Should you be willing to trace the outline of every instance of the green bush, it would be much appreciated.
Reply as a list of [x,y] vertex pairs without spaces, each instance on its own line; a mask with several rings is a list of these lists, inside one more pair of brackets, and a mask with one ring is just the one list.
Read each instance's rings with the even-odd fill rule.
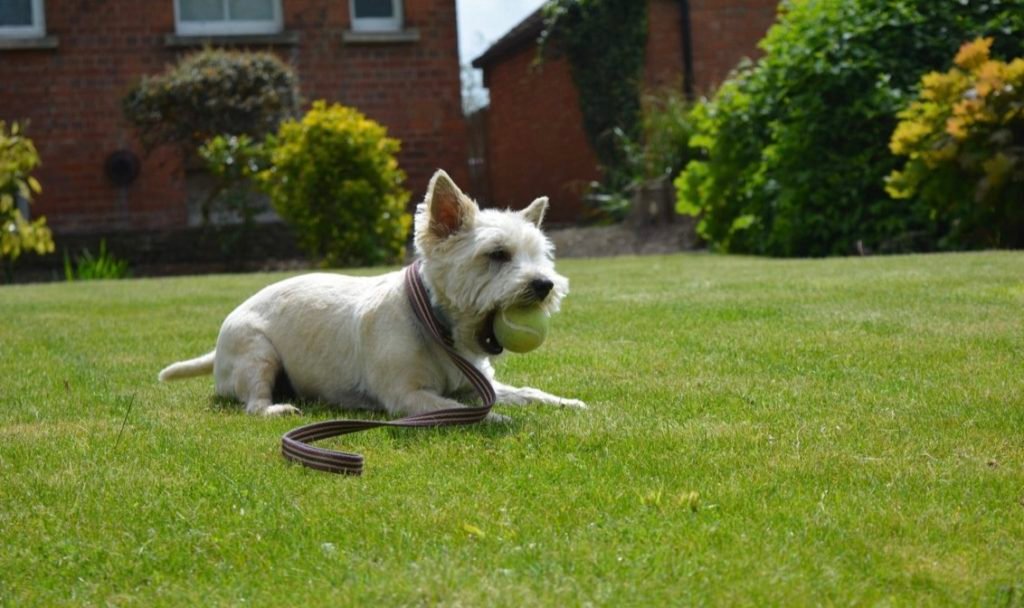
[[961,41],[995,32],[997,55],[1019,55],[1024,37],[1024,0],[795,0],[782,3],[779,20],[760,44],[766,55],[759,62],[740,67],[710,101],[695,108],[692,115],[696,132],[691,141],[706,157],[690,163],[677,180],[680,212],[701,216],[697,230],[714,246],[729,251],[777,255],[822,255],[850,253],[860,245],[879,251],[933,247],[939,234],[923,205],[890,199],[884,188],[885,177],[899,164],[885,146],[896,124],[896,114],[916,90],[920,75],[944,66]]
[[263,141],[256,141],[246,135],[219,135],[210,139],[199,148],[198,155],[204,161],[206,169],[216,179],[214,186],[203,203],[201,209],[204,219],[208,220],[211,214],[218,212],[236,215],[243,223],[248,224],[261,209],[255,197],[254,184],[256,176],[270,167],[270,152]]
[[932,72],[922,78],[920,95],[898,116],[902,119],[893,134],[889,147],[895,155],[908,157],[905,165],[890,175],[886,188],[895,199],[917,199],[927,207],[937,221],[948,227],[943,245],[954,247],[1024,247],[1024,57],[1008,63],[990,59],[991,37],[965,44],[955,58],[955,66],[946,73]]
[[690,106],[681,91],[674,89],[668,89],[646,95],[642,101],[641,122],[641,148],[639,158],[639,173],[646,179],[666,178],[674,178],[693,157],[689,143],[694,131],[689,116]]
[[180,146],[187,152],[192,152],[208,139],[217,135],[247,135],[258,138],[274,131],[283,120],[297,115],[300,103],[296,76],[292,69],[271,53],[206,49],[185,57],[162,74],[143,78],[123,100],[123,111],[129,122],[136,127],[140,140],[148,150],[166,144]]
[[643,95],[639,124],[639,135],[631,138],[625,131],[615,129],[625,160],[624,167],[629,177],[629,181],[635,184],[659,178],[674,178],[693,157],[689,144],[693,131],[690,115],[690,105],[681,92],[674,89],[666,89]]
[[410,194],[402,187],[405,176],[399,168],[395,156],[399,150],[399,142],[386,136],[385,128],[353,109],[336,104],[329,106],[323,101],[317,101],[301,121],[285,121],[272,142],[271,167],[259,174],[259,181],[270,196],[274,208],[296,232],[299,243],[307,252],[327,265],[368,265],[401,261],[411,221],[406,209]]
[[[266,210],[266,198],[259,189],[257,176],[270,168],[270,149],[265,141],[256,141],[246,135],[219,135],[210,139],[199,148],[198,154],[213,179],[213,184],[200,205],[204,225],[208,227],[207,233],[215,237],[223,252],[232,262],[240,262],[247,257],[250,247],[250,238],[255,218],[261,212]],[[235,221],[216,225],[210,230],[212,216]]]
[[595,182],[591,184],[591,191],[588,197],[588,203],[606,217],[617,221],[623,219],[629,212],[632,205],[632,189],[640,187],[653,180],[673,179],[693,157],[689,143],[693,130],[689,116],[690,106],[681,91],[671,88],[646,93],[641,100],[638,134],[632,137],[626,130],[616,127],[614,131],[621,154],[621,163],[617,169],[619,176],[603,184]]
[[52,235],[43,216],[29,222],[22,213],[18,203],[31,204],[33,194],[38,194],[41,190],[40,183],[29,174],[39,165],[39,156],[31,140],[26,137],[17,123],[12,124],[9,130],[4,122],[0,120],[0,264],[3,268],[4,279],[9,282],[13,279],[14,262],[26,251],[42,255],[54,251]]

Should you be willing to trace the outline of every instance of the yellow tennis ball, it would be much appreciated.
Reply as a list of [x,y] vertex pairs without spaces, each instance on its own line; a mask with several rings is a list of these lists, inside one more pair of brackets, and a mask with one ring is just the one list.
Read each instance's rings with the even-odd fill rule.
[[549,315],[539,306],[515,306],[499,311],[494,320],[493,327],[495,336],[501,346],[513,352],[522,353],[532,351],[542,344],[546,336],[549,325]]

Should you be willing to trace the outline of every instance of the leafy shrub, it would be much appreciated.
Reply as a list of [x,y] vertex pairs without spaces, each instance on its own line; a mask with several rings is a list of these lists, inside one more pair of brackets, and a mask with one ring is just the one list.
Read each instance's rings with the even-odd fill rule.
[[399,148],[399,142],[386,136],[385,128],[353,109],[336,104],[329,106],[323,101],[317,101],[301,121],[285,121],[272,141],[271,168],[259,174],[259,181],[270,195],[273,206],[296,232],[299,243],[311,256],[321,258],[326,265],[368,265],[399,261],[402,256],[412,218],[405,210],[410,194],[401,187],[405,177],[395,158]]
[[689,115],[689,104],[681,92],[674,89],[665,89],[645,94],[642,98],[637,136],[632,136],[623,129],[616,127],[614,133],[621,151],[622,164],[616,169],[620,174],[617,178],[604,183],[593,182],[587,200],[589,204],[611,220],[622,220],[629,212],[632,205],[632,190],[653,180],[674,178],[693,157],[688,143],[693,133]]
[[643,96],[638,137],[631,137],[623,130],[615,129],[625,158],[624,167],[630,177],[629,181],[635,184],[658,178],[674,178],[693,157],[689,144],[693,131],[690,116],[690,105],[679,90],[667,89]]
[[909,157],[902,169],[893,171],[887,182],[887,190],[896,199],[918,199],[931,210],[935,218],[949,226],[948,244],[955,246],[1024,246],[1024,57],[1008,63],[990,59],[991,37],[966,43],[955,57],[955,67],[944,73],[932,72],[922,77],[920,96],[898,115],[901,119],[891,138],[890,148],[894,154]]
[[25,250],[41,255],[54,251],[52,235],[43,216],[30,222],[22,213],[18,203],[31,204],[33,194],[38,194],[41,190],[40,183],[29,174],[39,165],[39,156],[31,140],[25,136],[17,123],[12,124],[9,131],[4,122],[0,120],[0,262],[3,266],[5,279],[10,282],[13,277],[13,265]]
[[143,78],[123,99],[123,111],[129,122],[136,127],[140,140],[148,150],[168,143],[179,146],[190,153],[208,139],[217,135],[247,135],[258,138],[274,131],[282,121],[296,115],[300,104],[297,79],[292,69],[271,53],[206,49],[185,57],[160,75]]
[[270,153],[264,142],[258,142],[246,135],[219,135],[210,139],[199,148],[198,155],[204,161],[206,168],[216,180],[215,186],[209,193],[202,207],[204,217],[208,218],[211,213],[218,212],[236,215],[244,223],[248,224],[261,209],[261,205],[254,197],[254,181],[257,175],[270,167]]
[[641,114],[641,149],[637,164],[641,171],[635,172],[648,180],[663,177],[674,178],[693,157],[688,143],[694,131],[689,117],[690,105],[680,91],[673,89],[668,89],[644,96]]
[[72,261],[65,249],[64,256],[64,267],[65,277],[68,282],[77,280],[121,279],[130,276],[128,261],[119,259],[107,251],[106,242],[103,238],[100,243],[98,255],[93,255],[89,250],[84,250]]
[[209,227],[211,216],[231,219],[237,222],[216,226],[214,233],[223,252],[235,261],[243,260],[248,254],[250,237],[255,217],[266,208],[266,198],[259,189],[257,176],[270,168],[270,152],[265,141],[254,141],[249,135],[218,135],[209,140],[199,148],[198,153],[215,182],[200,205],[204,224]]
[[697,229],[704,238],[723,250],[778,255],[826,255],[852,252],[859,243],[875,251],[930,247],[935,243],[936,228],[922,205],[892,200],[884,190],[884,179],[899,163],[885,147],[899,111],[916,88],[921,74],[945,66],[959,41],[996,32],[998,53],[1018,55],[1024,39],[1024,0],[974,0],[966,2],[923,0],[795,0],[783,3],[778,21],[760,44],[766,55],[756,63],[740,67],[709,102],[695,107],[692,116],[696,133],[690,142],[707,156],[689,164],[676,181],[680,212],[702,216]]

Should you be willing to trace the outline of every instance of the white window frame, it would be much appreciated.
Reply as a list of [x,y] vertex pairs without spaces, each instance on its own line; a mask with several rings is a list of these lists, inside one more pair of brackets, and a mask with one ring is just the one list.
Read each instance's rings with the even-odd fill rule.
[[[182,21],[181,16],[181,0],[174,0],[175,21],[177,34],[183,36],[236,35],[269,34],[281,33],[283,26],[281,0],[271,0],[273,13],[273,18],[269,20],[233,20],[201,21]],[[228,0],[221,0],[222,4],[227,4]]]
[[402,0],[391,0],[394,16],[390,18],[360,18],[356,16],[355,5],[355,0],[349,0],[349,4],[352,30],[359,32],[398,32],[402,30],[403,24]]
[[44,0],[31,0],[32,24],[27,26],[0,26],[0,38],[35,38],[44,37],[46,32],[45,25],[45,21]]

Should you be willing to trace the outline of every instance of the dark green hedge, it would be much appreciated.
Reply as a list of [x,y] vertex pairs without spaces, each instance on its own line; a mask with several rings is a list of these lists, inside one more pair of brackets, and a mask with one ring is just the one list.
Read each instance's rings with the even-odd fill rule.
[[123,99],[123,110],[128,121],[135,127],[143,145],[150,148],[166,144],[179,145],[189,152],[216,135],[248,135],[257,139],[275,131],[282,121],[297,114],[300,104],[297,78],[291,68],[271,53],[206,49],[186,57],[160,75],[144,77]]

